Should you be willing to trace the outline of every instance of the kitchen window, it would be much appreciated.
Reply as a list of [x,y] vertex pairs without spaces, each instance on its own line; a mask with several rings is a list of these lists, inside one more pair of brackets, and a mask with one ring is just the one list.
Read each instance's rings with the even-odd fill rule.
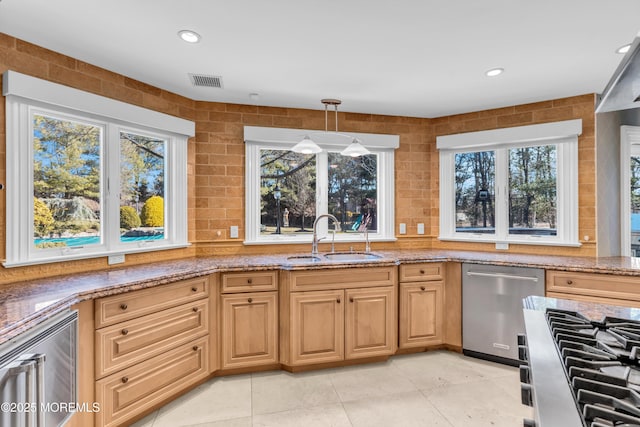
[[[320,214],[327,213],[334,215],[340,223],[341,230],[335,234],[335,241],[362,241],[365,227],[372,241],[394,240],[394,195],[393,191],[394,163],[394,148],[398,147],[399,137],[390,135],[357,134],[372,153],[361,157],[342,156],[340,153],[352,140],[333,133],[310,134],[323,149],[321,153],[307,155],[293,152],[288,149],[305,136],[308,131],[291,129],[263,128],[246,126],[245,130],[246,156],[246,244],[273,243],[299,243],[310,242],[315,218]],[[318,225],[319,235],[333,233],[333,224],[322,220]]]
[[508,248],[509,243],[578,246],[577,187],[577,174],[578,136],[581,132],[581,120],[560,122],[438,137],[437,144],[440,154],[440,240],[496,242],[497,248]]
[[186,138],[193,134],[194,126],[191,122],[13,72],[4,74],[7,121],[7,250],[6,267],[173,248],[187,246],[186,219]]

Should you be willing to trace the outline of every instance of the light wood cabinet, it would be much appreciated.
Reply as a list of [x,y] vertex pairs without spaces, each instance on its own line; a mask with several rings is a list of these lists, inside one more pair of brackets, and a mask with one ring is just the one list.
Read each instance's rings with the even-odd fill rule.
[[210,372],[210,346],[214,341],[209,336],[213,306],[208,299],[211,277],[207,276],[102,298],[95,301],[94,362],[95,378],[95,397],[101,409],[96,415],[96,424],[100,426],[124,425],[130,420],[154,409],[160,404],[207,377]]
[[346,309],[345,330],[345,359],[351,359],[392,354],[395,350],[395,329],[396,323],[395,296],[396,289],[392,287],[381,287],[379,288],[351,289],[345,290],[345,305]]
[[221,274],[222,293],[220,300],[221,369],[234,369],[268,365],[278,363],[278,327],[279,323],[278,306],[278,271],[270,270],[266,271],[230,272]]
[[329,291],[322,291],[291,293],[290,299],[291,303],[291,311],[289,324],[291,339],[290,365],[298,365],[309,363],[320,363],[344,360],[344,290],[331,290]]
[[165,353],[106,377],[97,381],[96,386],[96,399],[101,405],[101,410],[97,414],[97,425],[106,427],[121,425],[134,416],[156,407],[165,400],[175,395],[177,391],[182,390],[194,384],[208,376],[208,340],[206,336],[194,341],[175,348]]
[[277,292],[257,292],[253,293],[222,295],[222,302],[222,358],[222,369],[277,363],[277,347],[278,315]]
[[591,273],[584,273],[548,270],[546,274],[546,290],[548,296],[560,298],[628,306],[640,306],[640,278],[618,275]]
[[103,328],[96,331],[96,346],[99,350],[96,354],[96,378],[101,378],[125,367],[162,353],[168,349],[208,334],[209,315],[208,300],[197,301]]
[[95,313],[95,327],[99,328],[135,318],[165,309],[208,297],[209,293],[209,276],[195,278],[169,284],[107,297],[96,300]]
[[404,283],[399,284],[400,291],[399,343],[400,348],[420,347],[439,344],[443,342],[444,285],[442,281],[428,282]]
[[399,304],[399,348],[425,347],[444,343],[444,315],[445,301],[444,296],[445,292],[443,271],[444,267],[442,263],[419,263],[419,264],[400,265]]
[[397,269],[393,267],[361,268],[288,271],[281,274],[281,363],[287,366],[295,366],[339,362],[343,360],[391,355],[396,351],[397,329],[396,298]]

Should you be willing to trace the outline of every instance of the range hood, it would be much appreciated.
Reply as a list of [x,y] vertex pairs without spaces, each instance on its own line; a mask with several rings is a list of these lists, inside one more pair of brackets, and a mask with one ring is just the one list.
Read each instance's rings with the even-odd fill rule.
[[596,107],[596,113],[601,113],[636,108],[640,108],[640,33],[632,44],[630,49],[625,55],[610,81],[605,88]]

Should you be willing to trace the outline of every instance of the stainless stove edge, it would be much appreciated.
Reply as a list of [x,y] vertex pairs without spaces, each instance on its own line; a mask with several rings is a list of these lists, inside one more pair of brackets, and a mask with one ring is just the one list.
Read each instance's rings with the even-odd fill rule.
[[524,314],[531,382],[533,390],[533,400],[537,427],[584,427],[583,421],[574,398],[559,355],[547,324],[544,311],[533,310],[524,308]]

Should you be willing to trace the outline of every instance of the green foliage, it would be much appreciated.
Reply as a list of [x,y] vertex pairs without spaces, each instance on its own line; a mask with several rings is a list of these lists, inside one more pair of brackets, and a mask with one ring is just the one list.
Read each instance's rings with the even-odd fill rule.
[[74,197],[84,197],[96,199],[99,197],[100,165],[100,149],[101,131],[100,127],[47,116],[35,115],[34,120],[34,191],[36,197],[49,199],[53,198],[70,199]]
[[68,245],[64,242],[42,242],[35,245],[36,248],[43,249],[53,248],[60,247],[65,247]]
[[34,197],[34,234],[39,237],[47,236],[52,230],[53,232],[54,219],[51,212],[45,203],[38,198]]
[[158,196],[151,196],[145,203],[141,211],[140,219],[143,225],[147,227],[160,227],[164,226],[164,201],[162,197]]
[[134,208],[130,206],[121,206],[120,209],[120,228],[128,230],[140,227],[141,223],[141,219]]

